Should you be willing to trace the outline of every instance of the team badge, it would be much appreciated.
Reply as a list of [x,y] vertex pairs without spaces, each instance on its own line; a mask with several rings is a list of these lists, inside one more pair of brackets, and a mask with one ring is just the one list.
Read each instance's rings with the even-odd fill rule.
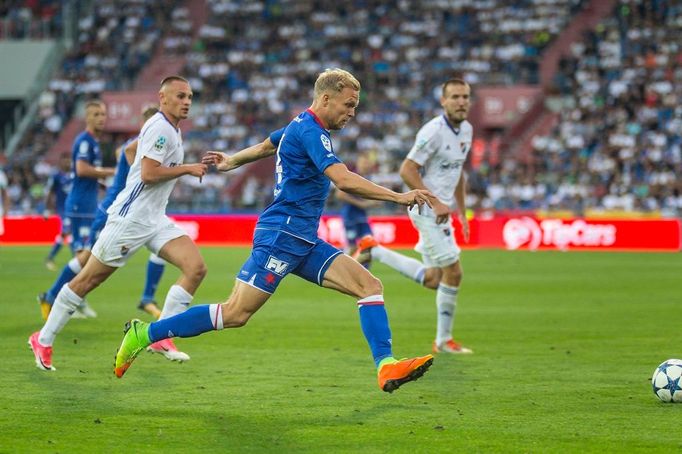
[[331,145],[331,141],[330,140],[326,135],[322,134],[321,134],[320,138],[323,145],[326,150],[330,152],[332,151]]
[[159,136],[156,141],[154,145],[154,149],[158,152],[162,152],[166,144],[167,140],[164,136]]
[[461,148],[461,152],[462,154],[466,154],[469,150],[470,146],[470,143],[463,142],[461,143],[460,144]]
[[129,251],[129,247],[125,246],[122,246],[120,251],[122,256],[123,256],[127,255]]

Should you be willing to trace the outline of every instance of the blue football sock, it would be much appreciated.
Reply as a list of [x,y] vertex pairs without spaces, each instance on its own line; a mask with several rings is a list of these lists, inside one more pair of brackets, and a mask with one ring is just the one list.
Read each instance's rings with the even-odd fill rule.
[[191,337],[199,335],[205,332],[217,329],[211,316],[210,309],[212,305],[202,305],[192,307],[177,315],[151,323],[149,329],[149,338],[152,343],[171,337]]
[[58,254],[62,247],[62,243],[61,239],[54,243],[47,257],[47,261],[53,261],[57,254]]
[[53,286],[47,291],[46,298],[49,303],[52,304],[56,298],[59,292],[64,285],[72,280],[77,274],[70,268],[69,261],[63,268],[60,274],[53,284]]
[[391,334],[387,315],[383,301],[383,297],[379,300],[375,295],[358,301],[360,321],[362,329],[368,343],[377,368],[382,360],[386,358],[392,357]]
[[146,280],[141,301],[154,301],[156,291],[163,274],[165,268],[165,264],[160,264],[155,262],[150,259],[147,264]]

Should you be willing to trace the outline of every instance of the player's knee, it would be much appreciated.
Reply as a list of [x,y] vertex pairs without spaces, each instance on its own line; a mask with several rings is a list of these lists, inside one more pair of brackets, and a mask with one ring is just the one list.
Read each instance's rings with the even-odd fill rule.
[[459,267],[457,263],[452,266],[445,269],[442,281],[447,285],[458,287],[461,283],[463,275],[463,272],[460,266]]
[[383,294],[383,284],[379,279],[372,275],[371,275],[365,279],[361,282],[361,287],[360,294],[356,296],[360,297],[358,298],[363,298],[374,295],[378,295]]
[[187,274],[190,279],[197,284],[198,284],[203,280],[207,273],[207,265],[202,261],[191,267]]
[[424,272],[424,277],[423,286],[430,289],[436,289],[438,286],[442,278],[442,270],[439,268],[429,268]]
[[223,323],[224,328],[237,328],[245,326],[253,314],[253,312],[248,311],[241,309],[237,309],[234,304],[225,303],[222,305]]

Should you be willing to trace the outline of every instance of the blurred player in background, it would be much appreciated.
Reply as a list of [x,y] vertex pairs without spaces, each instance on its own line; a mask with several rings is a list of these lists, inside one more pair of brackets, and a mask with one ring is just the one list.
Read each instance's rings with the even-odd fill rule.
[[48,269],[52,271],[56,270],[54,259],[61,249],[64,242],[67,241],[70,234],[70,227],[68,218],[65,217],[65,201],[71,189],[72,178],[71,171],[71,157],[69,153],[65,151],[60,157],[58,167],[49,178],[46,186],[44,218],[47,219],[51,213],[57,214],[60,221],[60,232],[56,237],[54,242],[45,260],[45,264]]
[[432,351],[447,353],[472,353],[471,349],[464,347],[453,340],[452,331],[458,293],[462,278],[462,268],[460,262],[460,249],[456,243],[452,225],[451,214],[458,208],[465,241],[469,239],[469,225],[466,217],[464,164],[472,144],[473,126],[466,120],[470,105],[470,87],[463,79],[453,78],[443,84],[440,101],[445,113],[430,120],[418,131],[414,145],[401,165],[400,176],[410,189],[429,189],[437,198],[433,200],[432,208],[419,212],[413,207],[407,211],[414,226],[419,232],[419,240],[414,250],[422,254],[422,262],[381,246],[370,236],[362,237],[355,257],[362,263],[366,263],[371,259],[376,259],[425,287],[436,290],[437,329]]
[[[66,220],[71,230],[72,241],[71,246],[75,255],[62,270],[54,284],[48,292],[41,293],[38,297],[42,310],[46,310],[46,304],[50,305],[63,285],[79,273],[89,256],[89,244],[90,228],[96,214],[99,188],[99,179],[114,175],[115,169],[111,167],[102,167],[102,158],[99,146],[99,140],[104,128],[106,120],[106,106],[102,101],[94,100],[86,103],[85,113],[86,130],[80,133],[75,139],[72,151],[72,181],[71,190],[66,198],[65,207]],[[84,299],[76,309],[82,317],[97,317],[94,311]],[[43,311],[43,316],[47,316]]]
[[[29,337],[29,344],[33,351],[37,367],[43,370],[54,370],[52,363],[52,345],[57,335],[64,327],[85,296],[103,282],[129,259],[140,247],[145,246],[153,252],[178,267],[183,274],[169,290],[165,301],[161,318],[168,317],[183,311],[189,306],[196,290],[206,274],[205,263],[197,247],[182,229],[175,225],[164,213],[168,200],[178,178],[184,175],[191,175],[200,178],[206,173],[207,165],[200,163],[183,165],[184,151],[179,125],[180,121],[188,117],[193,95],[189,83],[178,75],[163,79],[159,93],[160,110],[147,121],[140,132],[135,160],[130,169],[125,186],[108,210],[108,220],[92,249],[92,254],[81,272],[60,290],[43,328]],[[170,348],[167,340],[160,348]]]
[[[344,228],[347,245],[347,254],[352,255],[355,253],[359,239],[367,235],[371,235],[372,231],[369,224],[366,210],[370,208],[378,206],[381,202],[361,198],[337,189],[336,194],[337,199],[343,202],[340,212]],[[367,154],[360,154],[356,161],[356,173],[366,178],[368,177],[373,167],[373,163]]]
[[[367,270],[341,251],[317,237],[320,217],[329,192],[330,180],[341,190],[363,197],[391,201],[410,206],[428,203],[429,191],[413,190],[407,193],[398,193],[374,184],[349,170],[337,157],[333,149],[329,131],[342,129],[354,115],[359,101],[360,84],[349,72],[334,68],[320,74],[315,84],[313,105],[298,116],[287,126],[278,148],[275,169],[274,200],[259,217],[255,231],[251,255],[239,272],[232,294],[224,304],[196,306],[179,315],[149,324],[134,319],[126,324],[126,333],[116,356],[115,374],[121,378],[141,350],[151,343],[174,336],[191,337],[209,331],[243,326],[266,302],[286,275],[292,273],[318,285],[357,297],[362,329],[375,361],[380,389],[390,393],[403,384],[421,377],[434,360],[431,355],[398,361],[393,357],[390,330],[384,305],[382,283]],[[219,170],[223,170],[226,157],[221,153],[209,153],[203,161],[216,165]]]

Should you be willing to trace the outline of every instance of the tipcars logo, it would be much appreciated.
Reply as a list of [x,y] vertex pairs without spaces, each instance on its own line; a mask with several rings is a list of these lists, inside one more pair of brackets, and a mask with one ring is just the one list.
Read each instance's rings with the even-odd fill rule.
[[572,246],[583,246],[591,247],[610,246],[615,243],[617,230],[613,224],[591,224],[583,220],[576,220],[565,224],[561,219],[547,219],[539,221],[529,217],[522,217],[508,220],[503,227],[503,239],[508,249],[514,250],[524,246],[531,250],[537,249],[541,246],[554,247],[561,250],[565,250]]

